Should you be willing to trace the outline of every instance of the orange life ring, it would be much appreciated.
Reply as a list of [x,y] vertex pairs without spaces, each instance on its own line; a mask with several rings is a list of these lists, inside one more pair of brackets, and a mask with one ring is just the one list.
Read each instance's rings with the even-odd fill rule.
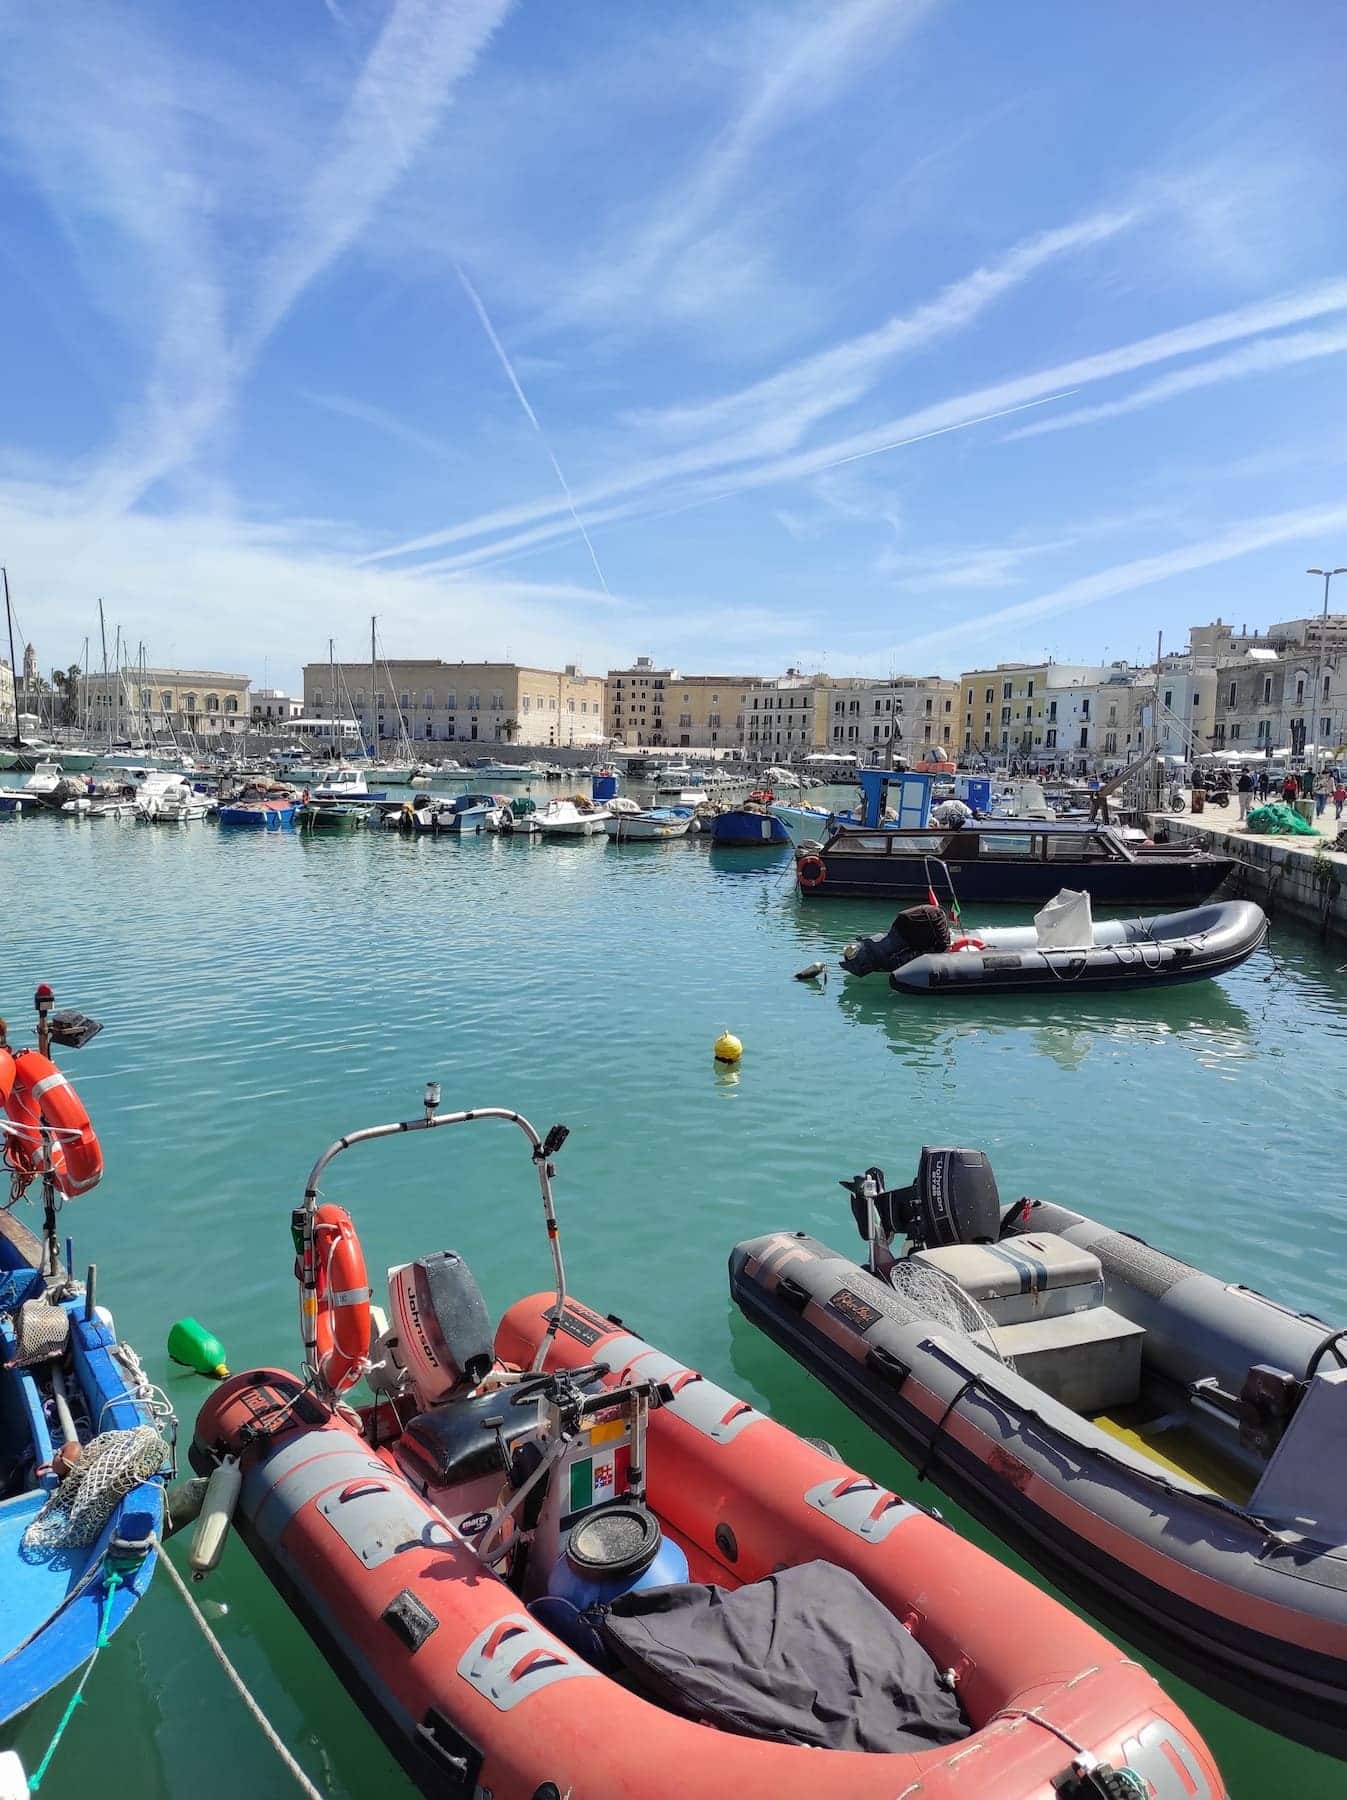
[[950,947],[951,952],[970,948],[978,950],[983,950],[987,947],[984,941],[973,936],[965,935],[952,941]]
[[316,1210],[314,1234],[317,1372],[324,1385],[336,1395],[353,1386],[369,1366],[371,1294],[363,1252],[350,1215],[340,1206],[325,1203]]
[[19,1130],[7,1138],[5,1159],[18,1174],[31,1178],[40,1171],[44,1124],[60,1135],[50,1140],[52,1171],[57,1189],[68,1198],[90,1191],[102,1177],[104,1165],[100,1144],[84,1105],[64,1074],[50,1060],[31,1048],[14,1055],[12,1085],[4,1103],[6,1113]]
[[800,888],[811,891],[823,884],[827,876],[826,866],[820,857],[812,853],[800,858],[797,864],[797,878]]

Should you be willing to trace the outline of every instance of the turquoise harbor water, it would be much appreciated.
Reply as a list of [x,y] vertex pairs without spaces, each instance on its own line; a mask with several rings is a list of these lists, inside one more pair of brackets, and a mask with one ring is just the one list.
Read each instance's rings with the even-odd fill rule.
[[[162,1348],[171,1319],[192,1312],[224,1338],[234,1366],[299,1359],[289,1217],[316,1154],[342,1130],[417,1112],[426,1078],[442,1081],[444,1105],[505,1104],[573,1129],[559,1160],[557,1196],[573,1290],[889,1482],[919,1491],[895,1455],[731,1312],[724,1261],[734,1240],[775,1227],[804,1228],[844,1246],[851,1230],[837,1181],[875,1161],[907,1180],[923,1141],[966,1142],[991,1152],[1004,1193],[1061,1196],[1212,1269],[1335,1319],[1347,1311],[1347,1205],[1340,1163],[1347,1073],[1347,990],[1333,954],[1288,930],[1232,977],[1164,994],[926,1007],[832,973],[826,988],[794,982],[791,972],[888,923],[886,907],[796,899],[787,854],[714,853],[701,841],[659,846],[408,839],[374,831],[329,840],[37,818],[0,823],[0,862],[10,919],[0,957],[0,1010],[25,1042],[35,980],[105,1021],[104,1033],[67,1062],[101,1133],[109,1171],[100,1189],[67,1211],[78,1262],[98,1261],[100,1297],[174,1399],[187,1439],[205,1385],[169,1367]],[[116,1772],[117,1792],[153,1799],[288,1795],[289,1780],[243,1711],[166,1583],[159,1582],[104,1658],[43,1790],[61,1800]],[[354,1151],[338,1163],[326,1191],[353,1209],[372,1268],[451,1245],[470,1258],[494,1311],[548,1279],[535,1182],[517,1133],[488,1124]],[[234,1541],[219,1575],[199,1591],[237,1663],[318,1784],[335,1797],[411,1791],[324,1663]],[[1343,1768],[1259,1730],[1170,1681],[1216,1751],[1236,1800],[1327,1800],[1344,1792]],[[18,1738],[31,1769],[61,1710],[48,1700]],[[717,1071],[710,1046],[725,1025],[745,1041],[740,1071]]]

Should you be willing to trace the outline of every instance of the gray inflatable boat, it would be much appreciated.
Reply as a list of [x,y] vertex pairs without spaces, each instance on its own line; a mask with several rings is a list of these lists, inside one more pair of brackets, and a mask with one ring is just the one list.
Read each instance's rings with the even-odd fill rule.
[[1262,945],[1268,929],[1265,913],[1253,902],[1234,899],[1144,918],[1090,920],[1087,907],[1085,932],[1079,942],[1053,944],[1036,925],[978,928],[952,940],[949,925],[938,908],[920,905],[898,914],[888,932],[858,939],[845,947],[842,968],[856,977],[887,971],[891,987],[898,992],[945,997],[1014,993],[1071,988],[1094,991],[1172,985],[1213,977],[1238,967]]
[[925,1149],[912,1187],[890,1191],[878,1169],[845,1183],[868,1252],[865,1266],[804,1234],[783,1232],[738,1244],[730,1256],[730,1291],[744,1313],[928,1477],[1115,1629],[1194,1683],[1273,1729],[1339,1756],[1347,1756],[1347,1331],[1228,1283],[1063,1206],[1025,1199],[1002,1209],[988,1160],[978,1151]]

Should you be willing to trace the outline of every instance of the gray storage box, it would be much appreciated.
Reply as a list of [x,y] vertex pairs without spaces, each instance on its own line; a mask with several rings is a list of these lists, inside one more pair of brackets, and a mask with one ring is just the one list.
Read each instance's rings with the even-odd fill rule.
[[1008,1326],[1032,1320],[1058,1317],[1098,1307],[1103,1302],[1104,1286],[1102,1267],[1096,1255],[1051,1232],[1012,1236],[997,1244],[968,1244],[918,1251],[912,1259],[940,1270],[980,1305],[997,1324]]
[[1017,1373],[1071,1409],[1087,1416],[1135,1402],[1139,1398],[1143,1329],[1106,1307],[1098,1306],[1087,1311],[996,1327],[989,1335],[1003,1358],[1012,1363]]

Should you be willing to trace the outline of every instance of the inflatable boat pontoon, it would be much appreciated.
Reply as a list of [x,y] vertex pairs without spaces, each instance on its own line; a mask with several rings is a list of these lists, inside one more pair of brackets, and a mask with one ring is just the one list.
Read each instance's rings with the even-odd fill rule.
[[1262,909],[1248,900],[1231,900],[1146,918],[1092,920],[1086,903],[1082,926],[974,927],[954,938],[948,921],[938,908],[918,905],[898,914],[888,932],[858,939],[845,947],[842,967],[856,977],[886,971],[894,991],[945,997],[1048,991],[1064,988],[1096,990],[1167,986],[1217,976],[1238,967],[1261,946],[1269,927]]
[[[876,1168],[846,1184],[869,1256],[864,1267],[803,1233],[779,1233],[737,1245],[730,1258],[730,1291],[744,1313],[932,1480],[1107,1622],[1190,1680],[1273,1729],[1339,1756],[1347,1755],[1347,1332],[1205,1273],[1066,1207],[1027,1199],[1002,1210],[988,1160],[975,1150],[924,1150],[914,1185],[890,1191]],[[906,1234],[907,1255],[892,1255],[893,1234]]]
[[[305,1377],[261,1369],[225,1381],[198,1417],[192,1463],[238,1495],[238,1522],[249,1547],[419,1786],[438,1799],[743,1800],[896,1800],[1085,1800],[1144,1791],[1163,1800],[1224,1800],[1222,1781],[1195,1730],[1147,1672],[1053,1599],[910,1504],[567,1294],[549,1180],[565,1127],[540,1135],[507,1109],[436,1115],[433,1088],[424,1117],[348,1134],[318,1160],[294,1223],[300,1258]],[[317,1194],[333,1156],[360,1141],[484,1119],[508,1121],[525,1135],[542,1196],[555,1288],[514,1302],[494,1331],[466,1264],[444,1251],[389,1271],[389,1319],[376,1315],[350,1216]],[[363,1406],[342,1397],[365,1375],[375,1392]]]

